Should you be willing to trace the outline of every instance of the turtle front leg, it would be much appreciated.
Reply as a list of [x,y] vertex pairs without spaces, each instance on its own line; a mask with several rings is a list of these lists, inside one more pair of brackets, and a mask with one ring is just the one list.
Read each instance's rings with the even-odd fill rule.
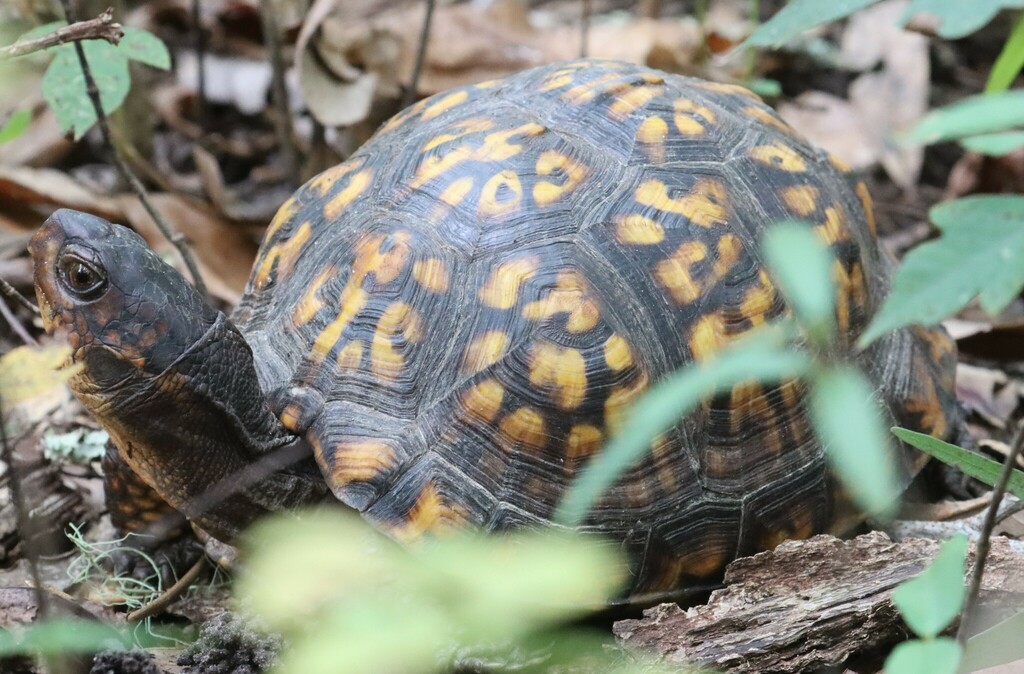
[[112,523],[120,536],[127,536],[122,549],[112,554],[113,573],[148,581],[157,576],[165,588],[183,574],[203,553],[203,546],[197,539],[187,520],[134,472],[122,458],[117,448],[109,444],[101,463],[104,475],[105,499]]

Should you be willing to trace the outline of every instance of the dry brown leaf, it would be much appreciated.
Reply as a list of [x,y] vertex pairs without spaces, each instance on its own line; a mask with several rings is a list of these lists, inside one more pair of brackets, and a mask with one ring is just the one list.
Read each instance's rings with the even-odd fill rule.
[[996,428],[1005,428],[1007,419],[1016,408],[1022,391],[1020,385],[999,370],[960,363],[957,367],[956,385],[957,399],[969,410],[975,412]]
[[795,104],[781,105],[780,112],[784,119],[814,142],[858,168],[866,168],[880,162],[894,182],[907,189],[915,185],[923,160],[923,147],[900,142],[899,136],[907,132],[917,123],[927,110],[930,70],[927,38],[898,27],[898,20],[907,7],[907,0],[888,0],[856,13],[848,23],[843,39],[841,58],[852,69],[872,70],[881,62],[882,68],[876,72],[865,72],[850,85],[848,102],[821,92],[810,92],[799,97]]
[[857,169],[865,169],[877,163],[880,157],[875,142],[876,132],[870,128],[857,109],[848,101],[824,92],[810,91],[798,96],[793,102],[780,105],[779,112],[784,120],[804,135],[813,143],[826,149]]
[[110,219],[118,219],[122,212],[113,201],[96,194],[65,173],[54,169],[41,169],[22,167],[0,167],[0,195],[3,199],[28,205],[44,205],[71,208],[89,212]]

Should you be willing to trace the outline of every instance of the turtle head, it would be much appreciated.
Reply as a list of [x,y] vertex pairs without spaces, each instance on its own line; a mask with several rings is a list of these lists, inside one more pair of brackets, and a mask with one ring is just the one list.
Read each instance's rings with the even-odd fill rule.
[[[273,474],[208,507],[208,494],[265,455],[299,440],[278,421],[261,389],[250,345],[225,315],[208,306],[184,277],[163,261],[131,230],[85,213],[64,209],[56,211],[33,236],[29,247],[35,264],[35,287],[46,331],[65,334],[72,349],[70,359],[83,367],[71,380],[72,390],[110,434],[124,461],[169,503],[219,538],[228,538],[261,513],[308,499],[308,480]],[[269,503],[262,493],[277,494]],[[277,479],[276,487],[265,482]]]
[[91,409],[117,403],[119,397],[132,394],[132,388],[167,371],[186,351],[206,334],[216,322],[218,313],[204,302],[185,278],[158,257],[139,235],[127,228],[86,213],[63,209],[56,211],[34,235],[29,245],[35,264],[35,286],[44,324],[49,333],[65,333],[72,350],[72,360],[82,365],[82,373],[71,382],[77,394]]

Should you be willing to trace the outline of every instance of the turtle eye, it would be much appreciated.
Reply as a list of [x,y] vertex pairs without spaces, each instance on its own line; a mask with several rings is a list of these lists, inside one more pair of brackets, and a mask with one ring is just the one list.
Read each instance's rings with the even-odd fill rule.
[[106,285],[106,275],[96,266],[92,263],[74,255],[68,255],[63,258],[60,268],[63,282],[72,293],[84,299],[89,299],[96,296]]

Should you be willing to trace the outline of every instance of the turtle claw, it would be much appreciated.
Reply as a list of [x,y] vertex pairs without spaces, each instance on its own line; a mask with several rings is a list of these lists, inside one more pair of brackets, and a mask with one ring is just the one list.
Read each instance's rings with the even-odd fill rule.
[[169,587],[200,559],[204,552],[204,547],[190,531],[184,535],[169,541],[155,542],[151,537],[134,534],[129,535],[120,548],[112,552],[109,557],[111,571],[116,577],[132,579],[165,589]]

